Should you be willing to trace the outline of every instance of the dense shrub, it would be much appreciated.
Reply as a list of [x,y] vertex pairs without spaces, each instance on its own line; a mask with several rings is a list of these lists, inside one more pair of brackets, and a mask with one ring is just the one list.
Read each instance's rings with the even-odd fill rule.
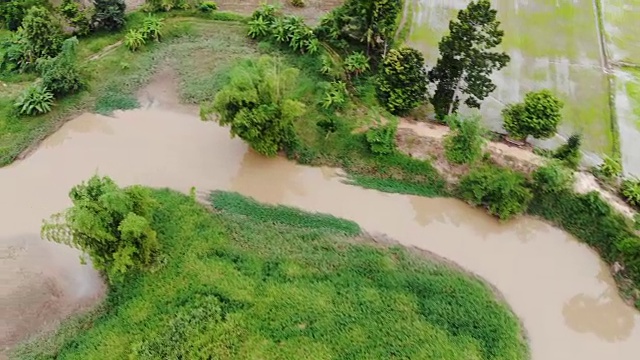
[[417,50],[406,47],[390,50],[384,58],[378,77],[378,96],[382,104],[392,113],[398,115],[404,115],[421,103],[426,100],[427,84],[427,75],[422,54]]
[[56,56],[60,51],[63,39],[61,25],[45,7],[34,7],[28,10],[18,34],[24,39],[25,49],[27,56],[27,62],[33,64],[40,58]]
[[206,119],[212,114],[217,114],[217,121],[224,126],[230,126],[232,135],[242,138],[256,151],[267,156],[275,156],[277,152],[291,146],[297,140],[293,127],[293,120],[304,113],[304,105],[291,97],[291,91],[299,73],[297,69],[285,67],[279,59],[263,55],[259,60],[246,60],[231,70],[228,83],[217,93],[212,104],[201,109],[201,118]]
[[325,90],[325,94],[322,103],[322,107],[326,109],[333,109],[333,110],[342,108],[346,103],[348,99],[348,92],[346,87],[346,83],[339,81],[333,81],[324,86]]
[[124,42],[126,47],[131,51],[136,51],[140,49],[146,42],[144,34],[141,29],[131,29],[125,36]]
[[17,99],[14,105],[17,111],[22,115],[36,115],[48,113],[52,109],[54,97],[52,93],[45,87],[40,84],[33,84],[23,91],[23,92]]
[[159,41],[162,37],[162,31],[164,24],[162,19],[154,16],[148,15],[145,19],[143,23],[142,31],[146,40],[150,40]]
[[511,137],[515,139],[524,140],[530,135],[537,139],[543,139],[548,138],[554,135],[561,120],[561,110],[564,104],[549,90],[545,89],[540,91],[527,93],[523,103],[509,104],[502,112],[504,120],[504,127]]
[[39,59],[37,63],[37,68],[40,73],[42,79],[43,85],[53,93],[57,97],[78,92],[85,87],[87,83],[78,63],[76,47],[77,48],[78,42],[77,38],[73,37],[64,41],[62,47],[62,51],[54,58]]
[[2,0],[0,3],[0,25],[1,25],[13,31],[17,30],[20,26],[29,9],[35,6],[48,6],[48,0]]
[[562,191],[551,193],[537,193],[530,205],[529,210],[533,215],[537,215],[558,225],[596,249],[607,262],[612,263],[618,260],[625,268],[625,274],[637,283],[640,283],[640,241],[631,227],[631,222],[612,208],[606,201],[601,198],[597,192],[591,192],[587,194],[576,194],[570,191]]
[[121,280],[125,274],[131,270],[144,268],[152,265],[159,248],[156,233],[151,226],[151,218],[154,202],[148,189],[138,186],[120,188],[108,177],[94,177],[72,188],[69,195],[74,206],[64,212],[55,215],[41,227],[43,238],[80,249],[89,256],[95,268],[105,274],[111,283]]
[[622,171],[622,167],[620,161],[611,157],[605,156],[602,163],[596,168],[594,172],[598,176],[607,180],[615,180],[621,175]]
[[357,76],[369,70],[370,67],[369,62],[369,58],[362,52],[356,51],[358,52],[354,52],[345,58],[344,63],[344,67],[350,76]]
[[186,0],[146,0],[146,4],[149,9],[154,12],[163,11],[165,12],[173,10],[177,10],[181,9],[183,10],[191,8],[191,3]]
[[466,164],[475,162],[482,157],[484,138],[483,138],[485,131],[480,123],[480,117],[475,117],[462,119],[457,116],[451,116],[447,119],[451,129],[451,133],[446,136],[444,144],[445,148],[445,154],[448,161],[457,164]]
[[636,179],[627,179],[622,182],[621,187],[621,192],[627,202],[631,205],[636,207],[640,206],[640,180]]
[[485,166],[474,169],[461,179],[458,189],[461,197],[465,200],[474,205],[482,205],[488,208],[489,213],[503,220],[509,219],[526,211],[528,204],[533,196],[530,191],[526,186],[526,180],[522,174],[509,169],[495,167],[493,166]]
[[397,125],[394,123],[387,123],[387,124],[371,128],[366,133],[366,140],[372,153],[378,155],[387,155],[393,153],[396,148],[395,136],[397,131]]
[[254,12],[249,22],[248,36],[254,39],[267,39],[275,43],[287,45],[292,50],[297,52],[315,54],[320,50],[320,44],[312,29],[305,24],[303,19],[297,16],[282,16],[273,5],[264,4]]
[[88,10],[83,10],[80,5],[76,0],[63,0],[59,8],[60,13],[66,18],[68,22],[74,29],[74,34],[81,36],[86,35],[90,32],[91,28],[91,21]]
[[28,43],[22,34],[22,30],[12,34],[6,39],[0,43],[0,73],[10,73],[16,71],[22,72],[30,70],[33,65],[32,58],[28,49]]
[[290,0],[290,4],[295,7],[305,7],[305,5],[306,5],[304,0]]
[[581,160],[582,154],[580,150],[581,144],[581,134],[574,134],[569,137],[567,142],[554,151],[552,157],[561,160],[565,165],[573,169],[577,169],[579,165]]
[[94,6],[94,13],[92,19],[92,26],[96,29],[103,29],[109,31],[115,31],[124,27],[125,23],[125,15],[126,5],[124,0],[93,0]]
[[535,170],[532,175],[534,188],[537,192],[546,193],[554,193],[571,189],[574,181],[573,172],[569,169],[563,166],[561,162],[557,160],[551,161]]
[[218,8],[216,3],[212,1],[204,1],[199,4],[198,9],[202,12],[211,12],[218,9],[216,8]]

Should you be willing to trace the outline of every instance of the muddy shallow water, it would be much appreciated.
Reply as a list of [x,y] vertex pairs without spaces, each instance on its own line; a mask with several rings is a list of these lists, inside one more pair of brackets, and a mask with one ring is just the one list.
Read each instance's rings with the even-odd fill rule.
[[303,167],[280,158],[265,159],[252,152],[238,139],[230,139],[227,131],[212,123],[203,123],[192,115],[153,108],[117,113],[114,118],[86,114],[68,123],[24,160],[0,170],[0,276],[0,346],[9,346],[38,329],[50,327],[59,319],[99,298],[104,288],[90,266],[79,265],[75,251],[60,245],[39,241],[38,234],[42,219],[70,205],[67,194],[72,186],[96,173],[109,175],[122,185],[139,183],[157,187],[168,187],[187,192],[193,185],[201,192],[216,189],[236,191],[266,202],[287,204],[309,210],[329,213],[356,221],[369,231],[385,233],[405,244],[427,249],[452,260],[490,281],[500,290],[523,322],[530,338],[533,358],[542,360],[637,359],[640,352],[640,315],[620,300],[607,268],[592,251],[563,232],[537,220],[523,218],[502,225],[482,212],[453,199],[431,199],[382,193],[343,184],[334,169]]

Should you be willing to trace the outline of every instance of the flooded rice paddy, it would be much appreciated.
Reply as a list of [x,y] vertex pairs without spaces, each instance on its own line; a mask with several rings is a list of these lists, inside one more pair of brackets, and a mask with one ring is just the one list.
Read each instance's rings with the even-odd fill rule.
[[145,109],[116,113],[114,118],[87,114],[68,123],[45,141],[27,158],[0,170],[0,219],[4,219],[0,231],[0,346],[7,347],[41,329],[51,328],[61,318],[100,299],[105,289],[91,266],[79,265],[77,252],[64,246],[39,240],[41,220],[71,204],[66,195],[72,186],[96,173],[110,176],[122,185],[141,184],[157,187],[169,187],[186,192],[194,185],[200,193],[216,189],[236,191],[265,202],[291,205],[307,210],[328,213],[356,221],[367,231],[387,234],[406,245],[429,250],[454,261],[486,279],[498,288],[523,322],[530,339],[533,360],[637,359],[640,349],[640,315],[620,299],[607,267],[594,252],[565,233],[537,220],[523,218],[504,224],[454,199],[432,199],[384,193],[346,185],[336,169],[303,167],[281,158],[266,159],[249,150],[240,139],[230,139],[228,131],[212,123],[204,123],[186,111],[172,112],[153,106]]

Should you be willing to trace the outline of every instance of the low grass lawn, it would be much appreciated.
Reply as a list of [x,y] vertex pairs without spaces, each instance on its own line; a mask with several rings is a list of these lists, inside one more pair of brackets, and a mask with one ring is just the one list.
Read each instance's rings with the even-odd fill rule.
[[396,246],[373,245],[364,239],[355,223],[325,215],[305,213],[292,208],[265,206],[234,193],[213,193],[210,201],[216,211],[212,213],[189,197],[167,190],[158,190],[153,193],[159,205],[153,218],[164,256],[163,264],[156,271],[132,275],[121,284],[113,286],[100,310],[68,322],[52,337],[37,340],[18,349],[14,355],[15,359],[258,359],[374,359],[397,358],[424,359],[526,359],[528,354],[518,320],[484,283],[447,265],[443,265]]

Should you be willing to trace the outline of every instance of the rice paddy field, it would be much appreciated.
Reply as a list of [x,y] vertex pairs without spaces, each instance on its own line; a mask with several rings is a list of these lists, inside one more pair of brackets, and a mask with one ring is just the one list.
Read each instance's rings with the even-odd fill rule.
[[[598,5],[590,0],[538,0],[534,1],[514,0],[493,0],[494,7],[498,9],[498,16],[505,34],[502,47],[512,58],[507,67],[494,75],[494,81],[498,87],[484,103],[481,110],[490,129],[501,130],[500,111],[505,104],[522,100],[526,92],[546,88],[552,89],[565,103],[563,123],[560,130],[561,135],[567,136],[574,132],[581,132],[584,136],[586,150],[593,153],[611,155],[616,153],[617,138],[610,105],[609,76],[605,70],[606,61],[605,52],[600,43]],[[434,66],[438,56],[437,43],[447,30],[448,22],[455,17],[458,11],[468,4],[469,0],[412,0],[406,13],[411,19],[411,25],[407,41],[410,45],[423,51],[428,66]]]

